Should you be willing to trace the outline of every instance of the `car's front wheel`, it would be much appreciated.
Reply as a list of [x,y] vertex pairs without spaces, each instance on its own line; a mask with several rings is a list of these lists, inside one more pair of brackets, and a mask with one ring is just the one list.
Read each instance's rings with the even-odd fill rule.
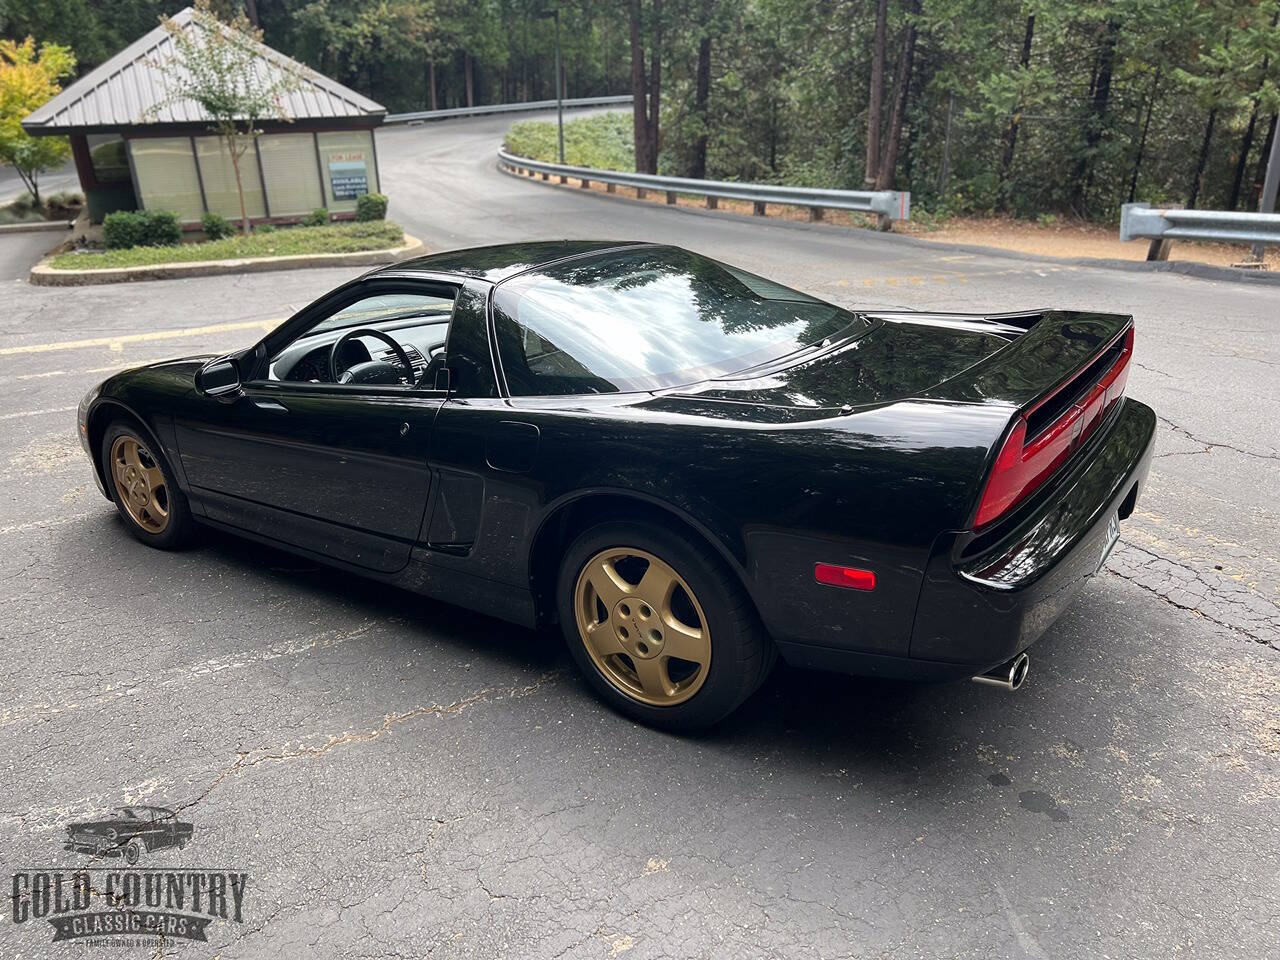
[[146,544],[162,549],[174,549],[184,545],[192,539],[194,524],[186,497],[176,484],[172,469],[141,428],[129,420],[116,420],[107,427],[102,440],[101,455],[107,487],[126,525],[135,537]]
[[741,704],[763,682],[775,660],[774,648],[740,582],[706,546],[675,530],[652,523],[612,522],[592,527],[580,535],[567,550],[558,581],[559,614],[570,650],[594,690],[613,707],[641,722],[672,729],[697,729],[717,722]]

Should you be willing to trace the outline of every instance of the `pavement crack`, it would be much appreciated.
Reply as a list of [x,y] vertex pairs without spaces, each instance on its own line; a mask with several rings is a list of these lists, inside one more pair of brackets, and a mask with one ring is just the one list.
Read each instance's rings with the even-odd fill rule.
[[[1262,453],[1237,447],[1226,443],[1206,440],[1195,435],[1185,428],[1163,416],[1157,416],[1158,420],[1175,432],[1194,443],[1201,445],[1204,449],[1196,453],[1206,453],[1213,449],[1225,449],[1248,457],[1260,459],[1280,460],[1280,454],[1272,453]],[[1164,456],[1168,454],[1160,454]]]
[[[264,748],[241,752],[235,761],[221,771],[194,799],[175,807],[175,811],[184,811],[202,802],[228,778],[245,769],[269,762],[282,763],[294,760],[320,758],[341,747],[376,741],[400,724],[425,717],[451,717],[460,715],[476,706],[523,698],[535,694],[545,687],[563,679],[566,671],[555,670],[544,673],[530,684],[506,687],[488,687],[451,703],[420,706],[404,712],[387,714],[380,725],[370,730],[329,736],[325,742],[316,746],[302,745],[280,747],[278,752],[263,752]],[[273,751],[277,748],[265,748]]]

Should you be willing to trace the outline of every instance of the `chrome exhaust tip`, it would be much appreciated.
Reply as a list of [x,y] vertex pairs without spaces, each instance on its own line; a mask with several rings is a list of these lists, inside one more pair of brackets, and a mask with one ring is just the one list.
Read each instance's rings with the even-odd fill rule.
[[1016,691],[1022,686],[1026,679],[1029,671],[1029,655],[1024,652],[986,672],[972,677],[974,682],[1002,687],[1010,691]]

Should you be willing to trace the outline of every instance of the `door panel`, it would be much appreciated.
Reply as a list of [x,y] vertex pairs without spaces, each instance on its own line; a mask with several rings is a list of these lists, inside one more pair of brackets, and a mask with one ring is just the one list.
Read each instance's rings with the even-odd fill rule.
[[245,394],[230,404],[209,400],[200,407],[200,418],[179,418],[175,424],[182,463],[195,496],[210,518],[373,570],[392,572],[405,566],[421,525],[430,490],[428,454],[433,423],[444,397],[419,391],[364,391],[303,385],[256,382],[245,385]]

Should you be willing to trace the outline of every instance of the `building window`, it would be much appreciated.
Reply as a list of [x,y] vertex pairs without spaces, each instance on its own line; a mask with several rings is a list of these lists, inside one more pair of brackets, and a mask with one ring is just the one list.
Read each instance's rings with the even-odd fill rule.
[[317,138],[326,205],[332,211],[353,211],[356,206],[356,198],[362,194],[378,192],[377,173],[374,159],[372,130],[353,130],[318,133]]
[[130,182],[130,174],[124,138],[118,134],[89,134],[86,138],[91,164],[96,181],[102,185],[125,183]]
[[325,205],[317,166],[315,141],[311,133],[299,134],[265,134],[259,137],[258,143],[269,208],[272,216],[302,215]]
[[[235,172],[230,155],[220,136],[195,137],[196,153],[206,201],[209,210],[237,221],[241,216],[240,201]],[[240,156],[238,163],[247,216],[254,219],[265,217],[264,195],[256,156],[251,143],[248,150]]]
[[137,138],[128,141],[140,195],[139,199],[144,209],[175,211],[183,222],[199,221],[204,212],[201,197],[200,184],[189,138]]

